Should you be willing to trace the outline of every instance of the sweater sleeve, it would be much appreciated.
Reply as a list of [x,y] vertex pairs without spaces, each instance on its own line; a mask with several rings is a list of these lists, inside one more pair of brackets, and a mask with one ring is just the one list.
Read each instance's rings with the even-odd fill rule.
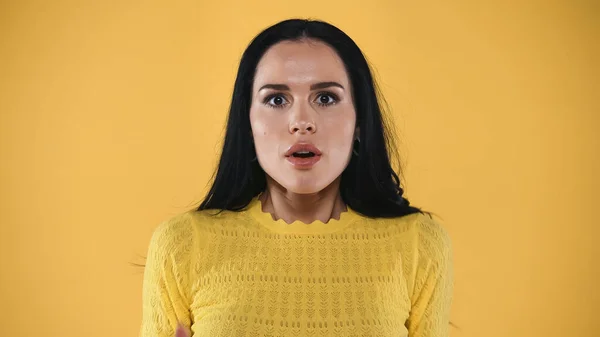
[[174,337],[178,322],[189,328],[191,324],[190,303],[190,268],[192,264],[192,254],[194,243],[194,232],[189,214],[181,214],[161,223],[154,231],[149,246],[143,280],[142,301],[142,320],[140,332],[140,337]]
[[412,284],[412,289],[410,289],[411,309],[407,324],[410,337],[445,337],[449,335],[450,313],[454,283],[453,282],[453,262],[451,242],[448,234],[440,224],[428,216],[424,215],[417,220],[416,248],[414,252]]

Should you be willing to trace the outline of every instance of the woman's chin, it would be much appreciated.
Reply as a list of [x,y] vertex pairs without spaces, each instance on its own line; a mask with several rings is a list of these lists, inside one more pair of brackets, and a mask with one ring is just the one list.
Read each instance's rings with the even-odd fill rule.
[[315,177],[311,177],[306,175],[299,177],[295,177],[291,179],[286,179],[285,184],[281,185],[289,192],[300,194],[315,194],[321,192],[326,189],[331,182]]
[[292,193],[299,194],[312,194],[320,192],[323,188],[319,188],[316,184],[308,183],[304,181],[300,183],[297,182],[283,185],[282,185],[287,191]]
[[269,171],[266,171],[267,175],[284,191],[297,194],[316,194],[321,192],[327,188],[337,177],[329,172],[323,172],[318,170],[302,171],[289,170],[280,175],[281,171],[275,172],[280,174],[268,175]]
[[304,195],[315,194],[321,191],[322,189],[306,187],[307,186],[299,186],[297,187],[290,188],[289,187],[288,192],[292,192],[296,194],[302,194]]
[[306,177],[287,177],[287,179],[283,179],[278,183],[288,192],[299,194],[312,194],[320,192],[326,186],[320,186],[319,182],[314,179],[304,176]]

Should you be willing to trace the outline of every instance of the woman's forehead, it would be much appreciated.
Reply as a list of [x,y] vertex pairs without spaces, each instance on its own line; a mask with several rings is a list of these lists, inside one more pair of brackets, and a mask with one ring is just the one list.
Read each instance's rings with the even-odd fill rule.
[[254,83],[258,86],[269,83],[276,83],[293,85],[309,84],[314,82],[329,81],[341,82],[342,85],[346,86],[348,81],[346,70],[342,61],[333,48],[324,43],[312,40],[310,41],[303,40],[301,41],[285,41],[277,44],[268,49],[259,62],[256,70]]

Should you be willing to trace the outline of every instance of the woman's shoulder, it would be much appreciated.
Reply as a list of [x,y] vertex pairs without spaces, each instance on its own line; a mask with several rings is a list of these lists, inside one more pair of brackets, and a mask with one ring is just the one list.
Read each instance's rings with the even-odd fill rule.
[[450,235],[443,223],[431,214],[425,212],[421,213],[419,212],[403,216],[394,218],[377,219],[378,226],[386,229],[396,234],[400,238],[424,245],[440,247],[450,247]]
[[225,218],[229,218],[230,216],[223,217],[223,214],[214,214],[217,212],[212,210],[199,211],[195,209],[177,212],[166,217],[154,228],[150,242],[150,246],[155,250],[178,252],[184,253],[195,246],[201,245],[209,236],[207,233],[214,232],[218,225]]
[[397,217],[383,218],[371,218],[363,216],[362,217],[366,222],[370,223],[372,227],[383,228],[402,232],[413,231],[444,232],[445,230],[440,220],[436,219],[432,214],[425,212],[417,212]]
[[195,230],[194,227],[192,214],[188,211],[184,212],[181,212],[167,217],[163,220],[154,228],[150,244],[151,246],[158,247],[162,249],[173,249],[191,244],[194,237]]
[[[420,263],[433,263],[437,266],[447,266],[451,265],[452,255],[452,242],[448,231],[442,222],[432,215],[428,213],[414,213],[409,215],[396,218],[389,218],[382,220],[390,230],[388,233],[394,245],[401,253],[405,260],[406,268],[416,268],[415,264]],[[409,270],[406,270],[407,275],[413,272]]]
[[175,214],[165,220],[158,226],[157,231],[162,232],[167,235],[174,236],[180,236],[185,235],[192,236],[201,233],[206,234],[210,232],[214,233],[215,231],[232,229],[241,226],[246,226],[249,221],[247,211],[241,211],[218,210],[212,209],[204,210],[192,209]]

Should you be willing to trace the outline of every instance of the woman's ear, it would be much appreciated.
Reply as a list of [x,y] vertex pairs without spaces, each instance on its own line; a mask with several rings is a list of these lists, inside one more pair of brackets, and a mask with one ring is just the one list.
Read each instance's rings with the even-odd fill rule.
[[355,130],[353,138],[353,140],[359,139],[360,137],[360,127],[356,127]]

